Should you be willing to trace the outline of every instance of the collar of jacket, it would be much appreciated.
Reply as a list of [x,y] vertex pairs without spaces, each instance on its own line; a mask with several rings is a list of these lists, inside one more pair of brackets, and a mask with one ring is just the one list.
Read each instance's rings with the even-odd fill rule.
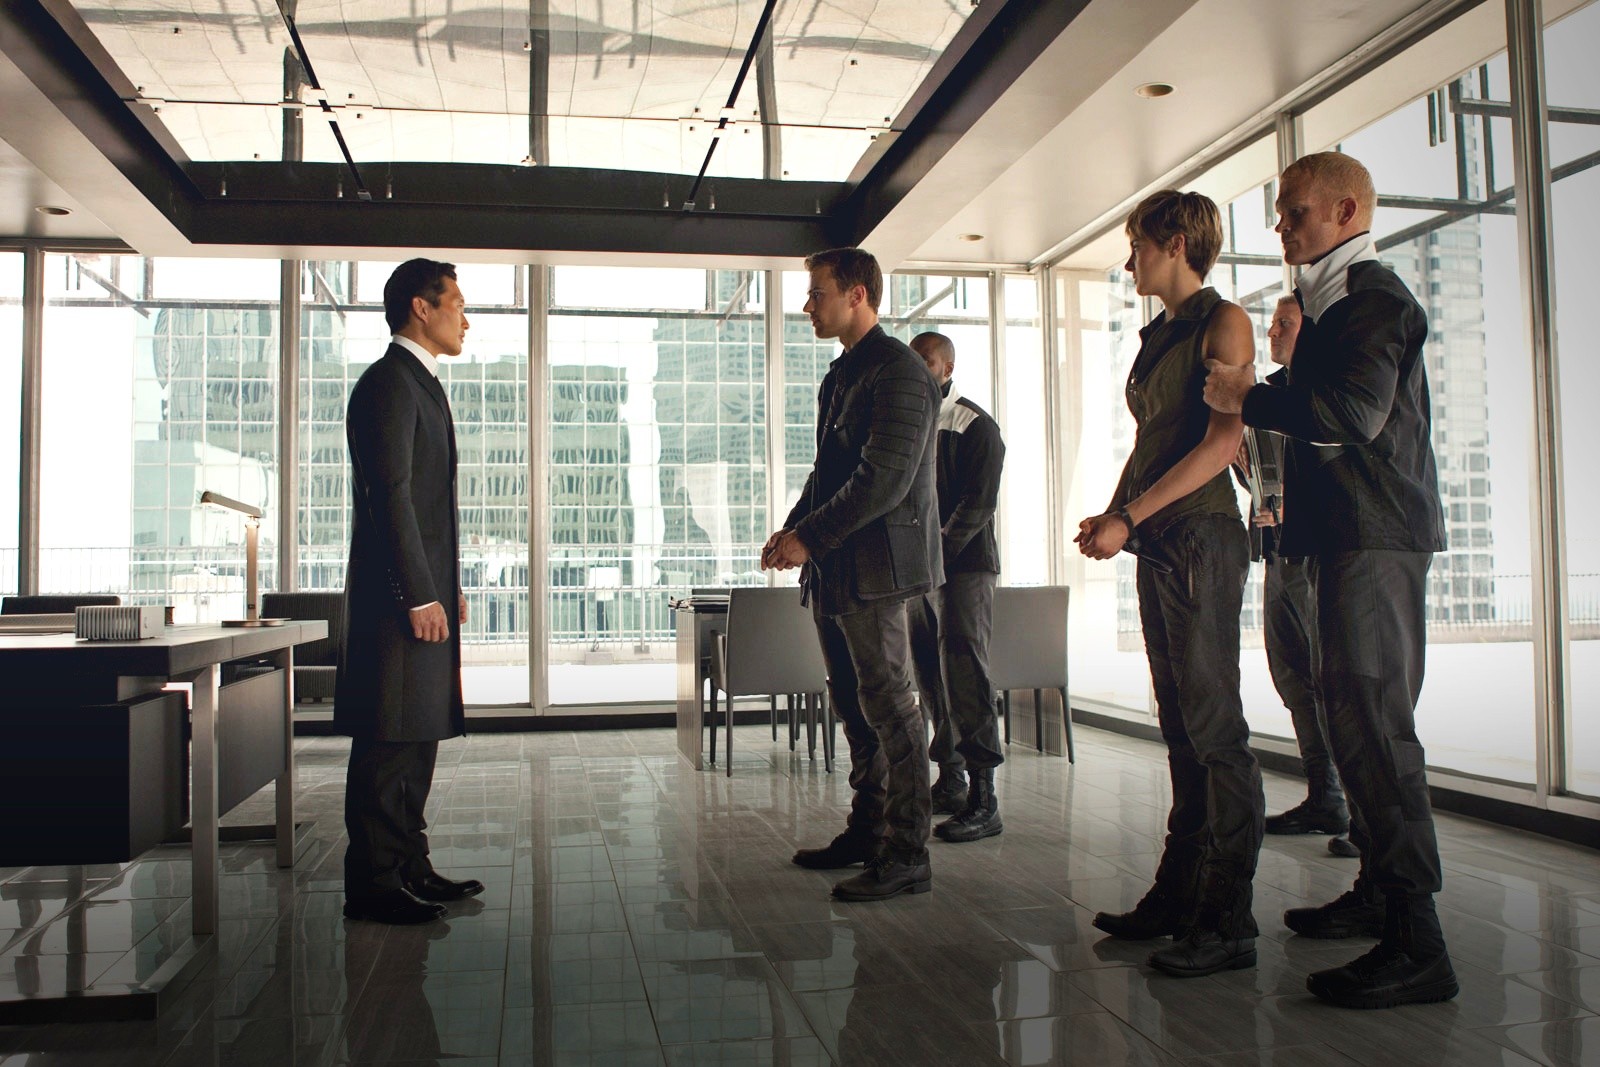
[[392,343],[406,349],[415,356],[422,365],[435,378],[439,378],[438,359],[430,353],[420,345],[411,339],[395,333],[391,338]]
[[1315,324],[1327,310],[1349,293],[1349,269],[1358,263],[1379,260],[1369,231],[1365,231],[1337,246],[1311,265],[1301,274],[1297,288],[1304,315]]
[[961,394],[955,384],[953,378],[945,383],[945,392],[940,404],[940,415],[944,416],[953,410],[961,398]]

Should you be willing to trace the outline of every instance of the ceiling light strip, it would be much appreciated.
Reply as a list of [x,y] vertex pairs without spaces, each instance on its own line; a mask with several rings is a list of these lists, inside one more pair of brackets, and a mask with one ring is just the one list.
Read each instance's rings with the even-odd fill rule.
[[363,201],[372,201],[372,196],[365,183],[339,126],[333,109],[327,99],[327,93],[316,76],[307,51],[299,34],[294,18],[285,8],[283,0],[278,0],[278,7],[310,87],[318,93],[318,103],[342,154],[355,186],[357,198]]
[[717,135],[713,137],[698,173],[683,204],[683,211],[693,210],[698,192],[720,141],[720,133],[726,128],[729,115],[736,104],[745,79],[754,61],[762,39],[766,32],[776,5],[777,0],[766,0],[754,33],[746,51],[717,125]]

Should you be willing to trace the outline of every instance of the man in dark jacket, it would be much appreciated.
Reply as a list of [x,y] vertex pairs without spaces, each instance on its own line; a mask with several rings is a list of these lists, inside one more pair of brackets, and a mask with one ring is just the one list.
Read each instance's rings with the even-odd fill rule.
[[[1264,566],[1262,611],[1265,649],[1275,689],[1289,711],[1309,789],[1306,799],[1288,810],[1265,818],[1265,833],[1279,835],[1322,833],[1333,835],[1328,851],[1339,856],[1357,856],[1359,851],[1343,836],[1349,829],[1350,815],[1328,742],[1325,709],[1316,676],[1316,624],[1311,587],[1303,559],[1282,555],[1277,542],[1282,511],[1277,503],[1256,511],[1253,534]],[[1271,360],[1281,368],[1264,379],[1271,385],[1285,384],[1302,318],[1300,307],[1292,295],[1279,298],[1267,333]],[[1259,453],[1280,472],[1285,438],[1267,431],[1253,431]],[[1242,446],[1239,468],[1248,478],[1250,461]]]
[[1352,890],[1323,907],[1290,909],[1283,917],[1290,930],[1314,938],[1382,935],[1379,946],[1347,965],[1310,975],[1309,991],[1338,1005],[1373,1008],[1449,999],[1458,989],[1433,903],[1442,878],[1421,744],[1415,732],[1414,711],[1424,677],[1426,576],[1433,553],[1446,547],[1431,435],[1431,406],[1422,350],[1429,331],[1425,313],[1397,276],[1380,262],[1369,232],[1377,197],[1368,171],[1351,157],[1329,152],[1301,158],[1281,175],[1277,209],[1286,263],[1307,266],[1296,291],[1305,313],[1285,385],[1251,385],[1251,370],[1213,367],[1204,389],[1207,402],[1221,412],[1242,412],[1245,423],[1289,436],[1281,552],[1306,557],[1315,594],[1322,690],[1332,751],[1354,812],[1351,837],[1362,853],[1362,870]]
[[954,816],[936,826],[933,834],[952,844],[976,840],[1002,833],[993,772],[1004,760],[995,711],[988,656],[1000,560],[994,526],[1005,448],[996,420],[954,386],[955,349],[948,336],[927,331],[911,339],[910,347],[922,358],[944,393],[938,418],[936,478],[946,584],[909,605],[914,660],[920,697],[935,729],[930,758],[940,765],[940,778],[931,791],[935,809]]
[[830,692],[850,745],[854,798],[846,830],[825,847],[797,851],[793,862],[812,869],[834,869],[865,862],[866,870],[835,885],[834,895],[852,902],[930,890],[931,873],[926,846],[931,818],[925,734],[913,696],[906,603],[941,584],[943,577],[935,482],[935,423],[939,402],[938,388],[919,357],[877,325],[883,278],[876,260],[861,249],[847,248],[818,253],[806,259],[811,281],[805,309],[819,338],[838,338],[846,350],[831,364],[818,392],[817,457],[796,505],[762,550],[762,567],[803,568],[802,585],[813,611],[828,672]]
[[346,917],[401,924],[428,922],[445,913],[441,902],[461,900],[484,890],[477,880],[452,881],[436,873],[429,862],[423,810],[430,789],[439,740],[464,733],[460,672],[460,630],[468,615],[459,580],[455,438],[447,396],[437,377],[438,358],[460,355],[468,324],[453,265],[415,258],[397,268],[384,288],[385,316],[394,336],[387,353],[364,372],[351,393],[347,414],[347,437],[352,469],[353,520],[336,688],[335,725],[353,738],[347,777],[345,819],[350,843],[345,856]]

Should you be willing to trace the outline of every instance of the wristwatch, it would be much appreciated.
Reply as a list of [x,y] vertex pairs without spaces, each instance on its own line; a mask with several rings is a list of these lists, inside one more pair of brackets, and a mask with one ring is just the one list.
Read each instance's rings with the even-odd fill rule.
[[1131,539],[1135,534],[1135,524],[1128,512],[1125,506],[1117,509],[1113,514],[1125,524],[1128,534]]

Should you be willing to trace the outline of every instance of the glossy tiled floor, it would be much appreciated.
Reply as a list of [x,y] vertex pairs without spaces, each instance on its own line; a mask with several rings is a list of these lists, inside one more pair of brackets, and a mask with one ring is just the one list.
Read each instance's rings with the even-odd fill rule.
[[[1257,881],[1260,966],[1197,981],[1162,978],[1140,964],[1151,947],[1103,941],[1088,923],[1095,909],[1131,906],[1153,870],[1165,807],[1165,762],[1159,746],[1081,729],[1078,767],[1016,747],[1000,775],[1005,834],[970,846],[933,845],[934,893],[877,904],[833,904],[829,877],[788,863],[796,844],[820,844],[840,827],[848,783],[747,727],[734,778],[690,771],[673,755],[671,731],[475,736],[443,745],[431,812],[435,864],[486,881],[488,892],[427,928],[386,928],[339,918],[343,739],[309,739],[299,744],[301,813],[318,818],[313,845],[295,872],[276,872],[267,845],[229,849],[219,954],[156,1022],[0,1028],[0,1065],[442,1064],[801,1065],[1046,1064],[1371,1065],[1596,1064],[1600,1053],[1600,854],[1450,816],[1439,821],[1448,881],[1441,908],[1463,988],[1456,1002],[1369,1014],[1328,1008],[1304,993],[1305,973],[1350,958],[1366,945],[1293,939],[1276,918],[1285,906],[1328,899],[1347,886],[1354,864],[1327,856],[1324,838],[1268,839]],[[188,922],[186,858],[166,851],[127,868],[0,871],[0,983],[22,988],[147,971]],[[1296,781],[1269,778],[1269,808],[1299,799]],[[93,893],[76,925],[65,903],[77,878]]]

